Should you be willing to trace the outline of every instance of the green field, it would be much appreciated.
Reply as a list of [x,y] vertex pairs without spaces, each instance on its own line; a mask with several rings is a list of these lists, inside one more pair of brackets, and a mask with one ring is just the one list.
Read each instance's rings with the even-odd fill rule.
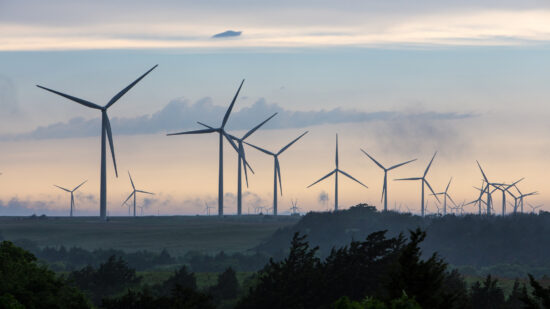
[[173,255],[182,255],[189,251],[199,251],[205,253],[212,253],[221,251],[230,252],[243,252],[257,245],[279,228],[291,225],[298,221],[300,217],[282,216],[227,216],[223,217],[213,216],[174,216],[170,217],[111,217],[108,222],[102,221],[98,218],[88,217],[0,217],[0,233],[5,240],[29,239],[41,247],[63,245],[67,247],[77,246],[86,249],[111,248],[129,251],[147,250],[157,252],[165,248]]

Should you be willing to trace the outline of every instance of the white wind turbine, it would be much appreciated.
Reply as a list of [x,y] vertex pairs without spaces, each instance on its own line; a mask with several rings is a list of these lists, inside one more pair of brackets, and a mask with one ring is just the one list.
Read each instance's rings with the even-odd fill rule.
[[73,212],[75,207],[74,192],[80,188],[83,184],[87,182],[87,180],[86,180],[77,186],[72,190],[67,189],[59,186],[55,185],[54,186],[69,193],[70,193],[71,198],[70,199],[70,217],[73,217]]
[[415,181],[420,180],[421,182],[421,216],[425,216],[425,201],[424,203],[425,197],[424,199],[425,193],[425,185],[427,185],[430,190],[438,202],[439,202],[439,200],[428,181],[426,179],[427,174],[435,157],[437,153],[437,151],[436,151],[433,156],[426,169],[422,177],[403,178],[399,179],[395,179],[395,180],[400,181]]
[[384,170],[384,177],[382,195],[381,201],[385,202],[384,203],[384,211],[387,211],[388,196],[387,177],[388,172],[392,170],[412,162],[416,161],[417,159],[410,160],[402,163],[397,164],[388,168],[386,168],[377,161],[365,151],[363,149],[359,149],[367,156],[378,166],[383,170]]
[[310,185],[306,188],[309,188],[334,174],[335,176],[335,195],[334,199],[335,205],[334,211],[338,211],[338,177],[339,173],[340,173],[347,177],[363,186],[363,187],[368,188],[367,186],[344,171],[340,169],[339,168],[338,145],[338,134],[336,134],[336,140],[335,163],[335,169]]
[[243,156],[233,141],[229,136],[225,130],[225,126],[229,118],[231,112],[244,82],[244,79],[243,79],[236,93],[225,114],[220,127],[218,128],[211,128],[200,130],[186,131],[177,133],[173,133],[167,134],[169,136],[178,135],[199,134],[212,133],[216,132],[219,133],[219,162],[218,195],[218,215],[223,216],[224,207],[223,206],[224,189],[223,188],[223,138],[225,137],[232,146],[239,154],[242,158]]
[[277,191],[278,191],[277,184],[278,181],[280,189],[280,193],[282,196],[282,184],[280,167],[279,160],[279,155],[280,155],[296,142],[306,134],[309,132],[306,131],[288,144],[282,148],[276,153],[272,152],[251,144],[247,142],[243,142],[250,146],[268,155],[273,156],[274,160],[274,176],[273,207],[272,205],[274,215],[277,215],[277,206],[278,198]]
[[149,70],[113,97],[104,107],[91,102],[75,97],[50,89],[37,85],[40,88],[61,96],[80,104],[90,108],[100,110],[102,116],[101,139],[101,172],[100,195],[100,216],[102,219],[106,219],[107,213],[107,189],[106,166],[106,140],[108,137],[116,177],[118,177],[111,127],[107,112],[108,108],[112,106],[116,102],[142,79],[154,69],[158,66],[156,65]]
[[128,172],[128,173],[131,183],[133,190],[131,194],[128,197],[123,203],[122,206],[126,204],[127,201],[132,197],[133,197],[133,215],[135,218],[136,214],[136,199],[137,193],[142,193],[152,195],[154,195],[154,193],[149,192],[141,190],[136,189],[136,188],[131,177],[130,172]]

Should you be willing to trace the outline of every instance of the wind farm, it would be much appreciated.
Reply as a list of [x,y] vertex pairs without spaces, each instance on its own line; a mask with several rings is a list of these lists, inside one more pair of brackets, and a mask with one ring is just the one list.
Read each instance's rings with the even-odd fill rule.
[[520,309],[550,307],[550,197],[548,172],[550,168],[550,105],[548,48],[550,40],[550,3],[543,1],[346,1],[231,1],[47,1],[0,1],[0,177],[0,308],[195,308],[206,309],[369,308]]

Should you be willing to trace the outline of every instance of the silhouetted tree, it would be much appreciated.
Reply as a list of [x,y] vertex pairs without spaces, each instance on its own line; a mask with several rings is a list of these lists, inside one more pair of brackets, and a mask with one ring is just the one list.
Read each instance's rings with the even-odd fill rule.
[[223,273],[219,274],[216,285],[210,287],[209,292],[213,297],[216,301],[222,300],[233,299],[237,297],[239,290],[239,283],[237,279],[235,271],[229,266]]
[[12,243],[8,241],[3,241],[0,245],[0,308],[91,308],[90,304],[83,294],[75,288],[69,285],[61,278],[57,278],[55,274],[44,266],[40,266],[36,263],[37,259],[34,255],[16,246]]
[[412,297],[424,308],[463,308],[464,303],[467,302],[463,298],[466,292],[451,290],[445,285],[452,280],[453,273],[447,271],[448,264],[435,253],[427,260],[421,260],[422,251],[419,246],[421,242],[425,239],[426,233],[418,228],[410,233],[409,241],[403,248],[397,261],[394,265],[390,273],[389,283],[387,285],[387,291],[389,299],[395,299],[401,297],[403,292]]
[[172,276],[171,276],[165,281],[161,284],[155,287],[155,290],[161,295],[169,295],[174,288],[179,285],[181,288],[186,289],[196,290],[197,288],[196,278],[194,273],[188,271],[187,266],[183,266],[176,270]]
[[242,299],[237,306],[237,308],[285,308],[289,309],[298,308],[318,308],[321,304],[317,286],[320,282],[321,277],[319,271],[319,265],[320,261],[315,255],[318,248],[310,248],[305,236],[301,236],[297,233],[292,237],[290,252],[288,256],[281,262],[276,262],[271,259],[265,267],[260,273],[257,285],[250,290],[249,294]]
[[[506,308],[513,309],[515,309],[524,308],[524,304],[521,299],[522,299],[523,292],[518,279],[515,279],[512,291],[508,297],[506,301]],[[525,288],[525,285],[523,285],[523,288]]]
[[482,285],[479,281],[474,284],[471,288],[471,307],[475,309],[499,309],[505,307],[505,299],[503,291],[497,284],[499,280],[495,279],[493,280],[490,275],[488,275]]
[[530,296],[525,287],[523,288],[521,300],[525,303],[525,308],[530,309],[550,309],[550,287],[545,288],[541,286],[541,284],[537,281],[534,278],[531,274],[528,274],[531,287],[533,290]]
[[326,285],[323,291],[323,298],[329,301],[333,301],[344,295],[348,296],[351,300],[360,300],[369,295],[376,295],[380,294],[383,287],[380,283],[388,273],[389,267],[393,266],[404,243],[404,238],[401,234],[396,238],[387,239],[385,235],[387,231],[381,231],[370,234],[365,241],[354,241],[348,246],[332,250],[330,255],[326,259],[322,270],[323,277],[323,281]]
[[76,286],[89,293],[90,296],[94,303],[99,304],[102,298],[121,292],[140,283],[142,277],[138,277],[135,270],[128,267],[127,263],[119,257],[114,256],[110,256],[106,262],[100,265],[97,270],[90,266],[88,266],[80,270],[70,273],[69,278]]

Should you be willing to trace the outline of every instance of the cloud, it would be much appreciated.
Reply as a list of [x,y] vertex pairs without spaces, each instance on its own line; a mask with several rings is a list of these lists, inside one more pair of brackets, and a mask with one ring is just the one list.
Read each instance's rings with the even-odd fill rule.
[[[431,111],[404,112],[390,111],[366,112],[358,110],[337,108],[329,110],[305,111],[295,111],[286,109],[275,103],[269,103],[264,99],[259,99],[251,106],[233,112],[230,117],[227,128],[231,130],[247,130],[253,127],[274,113],[279,113],[262,128],[264,129],[274,129],[301,128],[327,124],[356,123],[379,121],[406,122],[423,122],[435,120],[454,120],[475,117],[472,113],[437,112]],[[183,97],[172,101],[159,111],[151,115],[144,115],[132,118],[121,118],[115,117],[111,119],[111,124],[114,134],[129,135],[167,133],[200,128],[195,121],[200,121],[213,126],[218,125],[227,107],[214,105],[210,98],[205,98],[193,103]],[[20,134],[0,135],[0,140],[33,140],[98,136],[100,132],[100,118],[86,119],[81,117],[71,118],[68,122],[60,122],[45,126],[38,127],[30,132]],[[404,127],[403,133],[410,134]]]
[[21,113],[18,104],[17,94],[16,87],[13,81],[9,78],[5,76],[0,75],[0,115],[2,118],[7,117],[12,117]]
[[[0,200],[0,215],[5,216],[29,216],[34,214],[39,215],[44,214],[50,216],[67,216],[69,212],[68,208],[60,209],[55,207],[59,202],[54,199],[47,201],[39,201],[27,199],[21,199],[17,197],[14,197],[7,201]],[[76,214],[79,215],[97,215],[97,211],[91,211],[82,209],[78,209],[78,201],[76,207],[77,207]]]
[[242,33],[242,31],[238,31],[228,30],[227,31],[213,35],[212,38],[222,38],[237,37],[241,35]]

